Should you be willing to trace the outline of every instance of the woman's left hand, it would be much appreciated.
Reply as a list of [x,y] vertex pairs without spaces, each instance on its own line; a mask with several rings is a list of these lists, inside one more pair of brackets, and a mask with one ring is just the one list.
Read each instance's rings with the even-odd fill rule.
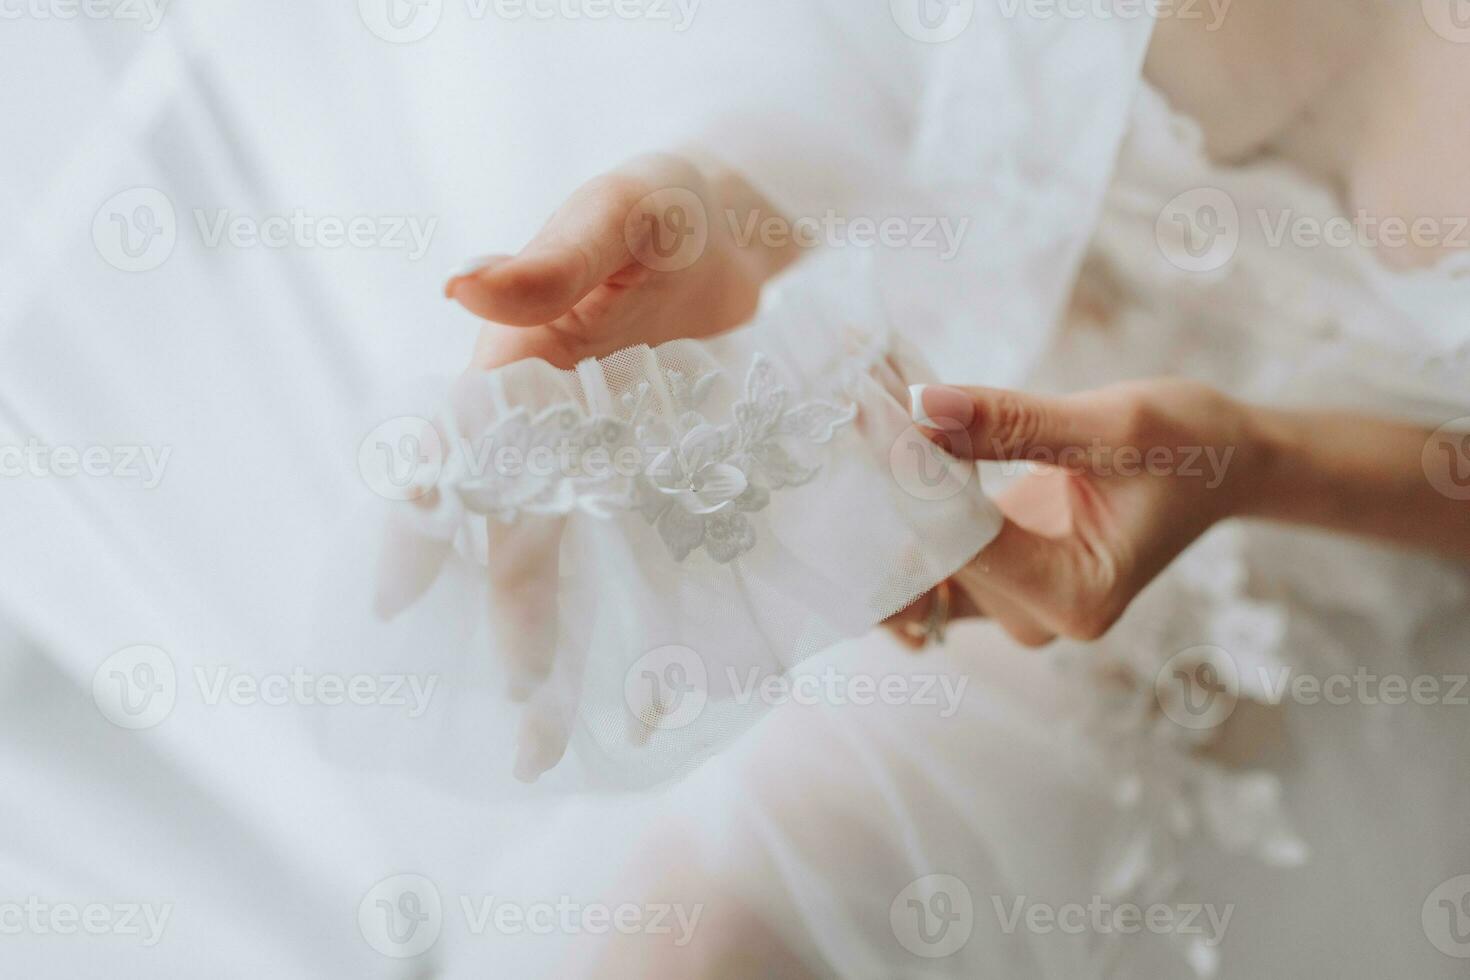
[[[1030,470],[995,499],[1007,519],[998,537],[950,581],[950,615],[992,617],[1025,646],[1041,646],[1058,637],[1094,640],[1110,629],[1141,590],[1213,523],[1241,512],[1266,464],[1267,442],[1255,432],[1253,410],[1201,384],[1168,380],[1124,384],[1076,395],[1052,398],[994,389],[915,386],[913,418],[927,437],[960,458],[1028,464]],[[895,618],[900,634],[909,638],[930,615],[933,593]]]

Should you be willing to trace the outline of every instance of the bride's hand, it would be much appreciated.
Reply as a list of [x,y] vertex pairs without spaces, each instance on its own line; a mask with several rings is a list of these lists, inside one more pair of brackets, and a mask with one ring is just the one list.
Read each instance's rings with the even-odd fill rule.
[[632,345],[711,335],[740,325],[755,312],[763,282],[792,260],[792,250],[737,244],[735,232],[753,214],[774,215],[768,203],[742,179],[717,164],[666,154],[640,157],[578,189],[518,255],[480,258],[446,282],[445,295],[487,321],[476,346],[472,368],[488,369],[526,358],[541,358],[566,369],[585,357],[602,356]]
[[[734,230],[775,215],[769,204],[741,178],[716,163],[669,155],[640,157],[578,189],[518,255],[479,259],[446,283],[445,294],[485,320],[469,371],[487,370],[533,357],[563,368],[634,345],[708,336],[736,327],[755,313],[763,283],[793,259],[795,249],[738,243]],[[556,764],[565,750],[577,708],[577,692],[546,683],[555,669],[558,561],[564,518],[544,517],[513,527],[488,519],[490,598],[495,647],[508,663],[510,696],[524,703],[515,773],[529,782]],[[567,677],[581,677],[580,664],[562,665]]]
[[[1251,409],[1201,385],[1178,381],[1151,381],[1121,385],[1072,396],[1051,398],[990,389],[923,386],[914,389],[914,418],[926,436],[961,458],[1039,463],[996,498],[1007,519],[999,537],[951,579],[953,616],[981,615],[994,619],[1024,645],[1040,646],[1060,636],[1087,641],[1103,636],[1146,585],[1214,522],[1241,512],[1264,468],[1265,442],[1256,435]],[[933,597],[918,602],[898,618],[900,623],[923,622]]]

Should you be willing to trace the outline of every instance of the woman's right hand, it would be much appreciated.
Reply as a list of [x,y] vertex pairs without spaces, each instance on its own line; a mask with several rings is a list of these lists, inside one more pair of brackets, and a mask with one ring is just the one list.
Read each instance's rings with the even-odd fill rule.
[[[776,213],[764,199],[728,169],[673,155],[640,157],[579,187],[519,255],[481,259],[446,283],[445,294],[485,320],[469,370],[484,371],[529,358],[541,358],[560,368],[636,345],[710,336],[741,325],[756,311],[763,283],[792,260],[795,252],[744,242],[735,229],[753,228]],[[566,748],[577,706],[577,692],[546,686],[557,650],[557,565],[564,519],[546,518],[514,527],[487,520],[491,555],[489,594],[496,648],[509,662],[510,696],[526,703],[518,739],[517,776],[530,782],[557,763]],[[581,676],[575,664],[566,673]]]
[[708,336],[739,326],[755,312],[763,283],[792,260],[793,251],[737,241],[736,229],[754,226],[777,212],[740,177],[719,166],[674,155],[642,156],[580,187],[518,255],[481,258],[447,281],[444,294],[485,320],[470,368],[489,369],[527,358],[541,358],[563,368],[634,345]]

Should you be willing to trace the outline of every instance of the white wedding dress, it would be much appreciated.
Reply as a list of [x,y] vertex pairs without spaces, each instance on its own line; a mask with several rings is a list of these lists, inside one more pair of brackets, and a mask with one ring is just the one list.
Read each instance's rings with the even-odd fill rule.
[[[762,965],[728,975],[879,977],[1447,977],[1464,975],[1463,875],[1470,869],[1470,731],[1464,705],[1470,581],[1464,566],[1345,537],[1282,527],[1231,523],[1212,531],[1153,584],[1105,640],[1036,655],[985,623],[956,627],[944,649],[915,657],[882,634],[829,650],[800,669],[813,675],[946,677],[965,694],[958,704],[788,704],[686,782],[638,804],[569,806],[536,848],[497,870],[509,882],[545,881],[550,852],[585,870],[612,841],[639,840],[598,894],[706,904],[708,954]],[[1218,275],[1199,277],[1169,263],[1155,221],[1176,192],[1203,186],[1226,188],[1244,215],[1285,202],[1325,217],[1333,213],[1329,195],[1280,167],[1222,168],[1207,162],[1196,127],[1143,88],[1072,308],[1031,384],[1061,390],[1165,373],[1185,373],[1262,402],[1376,413],[1440,425],[1470,413],[1470,283],[1457,260],[1418,275],[1387,274],[1365,250],[1271,248],[1247,226],[1237,253]],[[1179,654],[1237,671],[1230,751],[1200,747],[1218,719],[1195,725],[1182,703],[1162,712]],[[1279,703],[1285,678],[1367,677],[1369,696]],[[1177,927],[1124,932],[1107,912],[1128,904],[1169,910]],[[1433,678],[1439,704],[1397,703],[1382,678]],[[1092,919],[1027,928],[1031,907],[1105,910]],[[590,949],[574,969],[624,961]]]
[[[1363,250],[1273,247],[1251,231],[1256,208],[1334,213],[1331,195],[1283,167],[1211,165],[1194,128],[1138,79],[1148,25],[1129,19],[1025,21],[982,2],[967,33],[947,45],[913,45],[882,8],[748,3],[709,10],[667,63],[642,57],[650,33],[578,34],[579,25],[442,30],[418,46],[386,47],[341,12],[239,4],[171,12],[158,36],[65,33],[27,20],[12,61],[56,84],[44,103],[6,96],[16,141],[37,147],[0,198],[19,245],[0,260],[5,436],[112,445],[147,439],[174,446],[176,462],[154,494],[96,482],[6,482],[0,596],[5,896],[75,902],[167,902],[174,913],[160,943],[143,949],[131,936],[0,935],[0,972],[21,976],[217,976],[668,977],[1413,977],[1463,977],[1469,948],[1470,714],[1448,696],[1469,666],[1470,578],[1463,566],[1335,535],[1239,523],[1219,527],[1168,569],[1102,643],[1025,652],[989,623],[956,624],[945,646],[915,657],[880,631],[824,649],[798,665],[784,701],[682,757],[705,761],[684,779],[636,794],[589,793],[569,763],[528,787],[513,778],[522,723],[484,630],[463,614],[486,604],[471,563],[450,567],[404,617],[385,627],[372,621],[374,531],[356,520],[358,447],[411,364],[456,369],[470,330],[435,332],[437,273],[387,254],[235,254],[191,246],[185,206],[288,211],[306,200],[345,215],[384,206],[447,216],[436,263],[484,251],[487,228],[513,249],[566,187],[508,203],[499,189],[567,183],[706,118],[703,100],[741,89],[723,149],[795,213],[968,214],[976,221],[956,262],[903,249],[878,259],[886,318],[943,380],[1068,390],[1161,373],[1187,373],[1254,400],[1401,416],[1435,427],[1470,414],[1470,279],[1457,261],[1412,276],[1385,272]],[[429,674],[439,686],[425,713],[208,703],[193,679],[224,665],[240,673]],[[177,255],[149,275],[121,276],[71,235],[114,190],[143,183],[166,189],[185,223]],[[109,653],[135,642],[166,648],[179,672],[178,705],[156,728],[124,732],[99,715],[91,684]],[[1223,187],[1246,218],[1237,252],[1213,272],[1184,272],[1162,212],[1178,194]],[[1259,704],[1282,673],[1441,679],[1442,704]],[[587,920],[547,930],[486,924],[486,900],[515,908],[673,906],[672,936],[625,935]],[[547,118],[606,90],[608,76],[624,85],[575,152]],[[809,151],[832,162],[814,186],[782,161]],[[1219,745],[1190,723],[1234,703]],[[894,682],[898,699],[855,697],[861,679]],[[792,130],[774,149],[749,107]],[[465,126],[469,91],[488,94],[481,126]],[[1240,695],[1219,702],[1213,678],[1232,667]],[[679,104],[656,122],[620,103]],[[891,182],[904,192],[864,205],[863,195]],[[1145,928],[1120,909],[1172,917]],[[669,85],[670,64],[704,84]],[[749,51],[775,69],[751,74]]]

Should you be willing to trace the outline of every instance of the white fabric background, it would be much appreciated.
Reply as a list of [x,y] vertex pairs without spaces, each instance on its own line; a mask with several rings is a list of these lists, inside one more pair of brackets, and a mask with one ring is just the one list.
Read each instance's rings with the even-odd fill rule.
[[[487,712],[462,729],[391,724],[376,743],[373,713],[332,715],[327,739],[311,709],[204,705],[192,670],[436,671],[470,678],[478,667],[465,651],[429,651],[408,628],[320,631],[323,607],[354,623],[370,597],[332,584],[343,555],[345,502],[365,497],[356,449],[395,392],[461,366],[476,324],[438,294],[446,270],[468,256],[517,248],[573,186],[629,154],[719,126],[712,104],[732,104],[750,144],[731,143],[778,197],[800,209],[852,202],[879,182],[892,191],[875,209],[953,210],[989,181],[1017,210],[973,215],[977,223],[962,268],[899,269],[900,277],[962,284],[896,310],[943,341],[957,324],[992,319],[995,344],[952,345],[938,358],[949,381],[1015,380],[1041,347],[1088,227],[1130,89],[1103,84],[1131,73],[1147,35],[1145,25],[998,43],[982,31],[945,59],[931,59],[894,29],[884,5],[709,3],[684,36],[665,23],[468,22],[457,4],[425,41],[396,47],[370,34],[350,4],[224,3],[170,10],[153,35],[130,23],[15,20],[0,37],[7,82],[0,99],[8,146],[0,202],[0,442],[169,446],[167,477],[156,490],[87,478],[0,482],[0,808],[5,815],[0,898],[38,894],[56,902],[172,902],[166,940],[151,950],[126,937],[6,937],[4,969],[17,975],[169,976],[195,974],[290,977],[422,975],[436,965],[470,977],[513,962],[514,948],[447,936],[429,964],[395,964],[368,948],[357,931],[357,904],[372,883],[392,873],[455,868],[444,891],[484,889],[504,843],[549,825],[534,794],[513,804],[502,757],[508,720]],[[303,207],[315,214],[404,214],[439,220],[428,255],[414,262],[400,252],[204,249],[191,212],[224,208],[260,216]],[[161,269],[129,276],[106,265],[89,236],[95,211],[114,193],[136,185],[163,189],[180,214],[180,243]],[[92,676],[110,652],[142,642],[167,649],[181,677],[178,704],[163,725],[140,733],[117,730],[92,704]],[[841,180],[812,186],[755,150],[768,124],[831,156]],[[1027,81],[1026,57],[1052,43],[1078,45],[1072,75]],[[1104,92],[1118,118],[1087,101],[1045,100],[1054,90]],[[1022,141],[1042,120],[1069,142]],[[1018,192],[1045,185],[1055,199]]]
[[[967,182],[1105,173],[1111,127],[1087,100],[1044,100],[1049,88],[1108,93],[1101,61],[1055,58],[1077,72],[1027,89],[1021,43],[957,47],[932,85],[883,5],[706,2],[687,36],[662,23],[466,23],[457,5],[425,41],[396,47],[368,33],[351,4],[217,3],[171,9],[154,35],[125,22],[6,21],[0,34],[4,160],[0,172],[0,443],[171,447],[167,477],[156,490],[98,479],[0,481],[0,901],[171,903],[165,941],[145,950],[134,937],[3,936],[0,971],[13,976],[333,976],[512,975],[557,961],[556,941],[488,943],[450,928],[426,962],[385,960],[358,935],[357,905],[376,880],[401,872],[432,873],[444,894],[534,893],[552,865],[586,871],[556,885],[596,895],[638,855],[609,853],[621,830],[733,812],[748,781],[694,782],[671,808],[646,800],[566,806],[557,818],[533,791],[515,803],[503,754],[511,719],[462,709],[408,725],[397,708],[347,713],[203,704],[192,670],[434,671],[462,681],[478,677],[472,647],[430,650],[411,629],[367,626],[368,597],[333,570],[367,562],[372,549],[344,526],[345,502],[365,498],[356,447],[396,391],[461,366],[475,322],[438,296],[445,271],[469,255],[517,248],[573,185],[632,152],[717,126],[711,100],[776,106],[789,115],[743,114],[746,153],[777,195],[801,208],[846,200],[882,180],[909,210],[966,207]],[[1464,793],[1444,740],[1410,729],[1384,733],[1347,714],[1319,718],[1290,793],[1312,821],[1319,853],[1344,857],[1295,879],[1191,853],[1222,897],[1242,899],[1235,969],[1251,973],[1424,958],[1421,976],[1457,966],[1423,945],[1414,902],[1441,876]],[[1027,799],[941,809],[939,792],[906,797],[939,855],[1009,844],[1033,831],[1037,850],[1066,838],[1079,854],[1032,858],[1066,889],[1085,862],[1098,801],[1068,785],[1054,795],[1047,740],[1007,712],[1037,700],[1044,718],[1052,681],[1032,660],[991,649],[997,667],[968,727],[840,722],[902,759],[917,736],[981,735],[980,749],[956,748],[972,799],[1000,784],[1025,787]],[[917,330],[934,329],[936,310],[994,322],[996,346],[972,343],[938,358],[954,381],[1014,380],[1042,345],[1071,253],[1060,239],[1049,263],[1032,270],[1055,287],[1028,293],[1003,263],[903,310]],[[428,256],[411,263],[399,252],[204,250],[192,225],[192,208],[265,214],[302,207],[318,214],[404,213],[440,219]],[[89,236],[94,213],[114,192],[142,184],[166,190],[182,217],[180,244],[163,268],[131,276],[107,266]],[[141,642],[167,649],[183,684],[173,715],[149,731],[125,732],[103,719],[90,696],[94,673],[112,651]],[[1355,604],[1381,598],[1370,582],[1400,579],[1425,608],[1456,599],[1449,574],[1407,575],[1379,556],[1377,579],[1311,579],[1322,566],[1353,572],[1364,551],[1343,549],[1318,560],[1291,538],[1281,543],[1305,568],[1271,557],[1269,566]],[[870,754],[843,755],[851,780],[795,812],[791,836],[826,855],[825,803],[855,795],[881,825],[890,787]],[[767,123],[844,161],[842,180],[810,187],[757,152]],[[909,873],[906,852],[780,900],[836,894],[866,912],[851,882]],[[1114,254],[1150,257],[1152,216],[1115,201]],[[783,726],[741,752],[819,770],[828,760],[818,740],[790,751]],[[1044,212],[1087,235],[1086,192],[1034,212],[977,215],[992,233]],[[1252,291],[1230,290],[1238,308],[1175,281],[1184,311],[1264,319]],[[1121,65],[1138,56],[1145,30],[1070,42]],[[1013,141],[1050,108],[1053,125],[1087,153]],[[872,932],[843,936],[812,925],[813,940],[855,958]],[[1424,845],[1352,863],[1363,837]],[[1025,254],[1026,239],[1002,237],[971,269]],[[1040,953],[975,943],[972,952],[1010,967]],[[1426,627],[1452,665],[1458,619]],[[1202,363],[1215,366],[1213,339],[1185,337]],[[1393,782],[1345,779],[1367,760]],[[324,610],[362,628],[321,632]],[[729,840],[716,821],[700,825],[718,850]],[[1351,917],[1337,909],[1346,881],[1356,885]],[[783,715],[799,737],[825,727]],[[1345,389],[1334,373],[1320,383],[1338,397]],[[998,644],[984,627],[960,639]],[[1377,645],[1387,663],[1408,648]]]

